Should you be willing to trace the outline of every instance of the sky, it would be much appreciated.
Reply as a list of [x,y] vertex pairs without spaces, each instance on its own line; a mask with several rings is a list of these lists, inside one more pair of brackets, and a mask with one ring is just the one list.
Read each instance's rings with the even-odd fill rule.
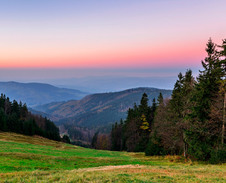
[[[47,81],[51,82],[54,80],[97,76],[100,77],[161,77],[167,79],[167,77],[174,77],[175,79],[179,71],[183,72],[189,68],[193,69],[196,74],[201,67],[201,61],[205,56],[205,45],[210,37],[217,43],[220,44],[222,39],[226,37],[226,18],[225,14],[226,0],[220,0],[106,0],[19,0],[0,0],[0,80],[37,81]],[[159,87],[164,88],[164,86],[159,85]]]

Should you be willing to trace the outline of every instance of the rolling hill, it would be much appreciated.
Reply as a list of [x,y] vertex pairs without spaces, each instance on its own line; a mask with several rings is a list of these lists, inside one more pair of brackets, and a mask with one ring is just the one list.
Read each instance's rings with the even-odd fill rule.
[[0,82],[0,93],[3,93],[10,98],[25,103],[30,107],[32,107],[38,105],[46,104],[47,103],[59,101],[78,100],[82,98],[87,95],[87,94],[88,93],[77,90],[72,89],[60,88],[47,84],[39,83],[28,83],[8,82]]
[[74,124],[78,126],[94,128],[94,127],[107,125],[107,124],[115,122],[125,118],[129,108],[133,107],[134,103],[139,104],[143,93],[145,93],[148,95],[150,105],[153,98],[157,98],[160,92],[162,93],[164,98],[169,98],[172,92],[171,90],[167,90],[152,88],[137,88],[133,89],[130,89],[119,92],[102,93],[89,95],[80,100],[73,100],[65,102],[56,102],[35,107],[34,108],[35,110],[43,112],[55,117],[58,118],[58,124],[62,124],[67,123]]

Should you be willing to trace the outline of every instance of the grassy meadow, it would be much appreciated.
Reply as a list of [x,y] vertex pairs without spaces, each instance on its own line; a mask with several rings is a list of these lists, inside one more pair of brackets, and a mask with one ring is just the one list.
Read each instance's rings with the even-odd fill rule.
[[226,164],[216,165],[212,165],[200,162],[196,162],[186,161],[182,158],[177,156],[153,157],[145,157],[143,153],[134,153],[120,152],[104,151],[89,149],[53,141],[36,136],[33,137],[20,135],[13,133],[0,133],[0,182],[226,182]]

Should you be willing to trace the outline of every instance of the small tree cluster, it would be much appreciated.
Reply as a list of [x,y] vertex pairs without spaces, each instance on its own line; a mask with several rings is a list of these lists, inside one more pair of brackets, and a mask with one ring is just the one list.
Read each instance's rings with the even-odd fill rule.
[[128,110],[128,115],[126,120],[125,121],[121,120],[120,124],[117,124],[113,125],[111,133],[111,149],[117,151],[123,150],[141,152],[145,150],[147,146],[149,138],[149,135],[151,131],[151,127],[153,122],[154,117],[156,108],[156,103],[154,98],[152,102],[152,107],[148,106],[148,97],[146,93],[144,93],[141,99],[140,105],[138,107],[135,103],[133,108]]
[[100,134],[97,132],[96,132],[92,140],[91,147],[95,149],[110,150],[110,139],[108,134]]

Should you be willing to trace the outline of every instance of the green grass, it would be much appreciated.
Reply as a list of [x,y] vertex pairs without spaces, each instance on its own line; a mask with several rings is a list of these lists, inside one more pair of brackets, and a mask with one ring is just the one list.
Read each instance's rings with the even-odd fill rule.
[[12,133],[0,133],[0,182],[226,182],[226,165],[213,165],[197,162],[186,162],[178,156],[154,157],[145,157],[143,153],[134,153],[120,152],[102,151],[83,148],[49,140],[39,137],[32,137],[20,135]]

